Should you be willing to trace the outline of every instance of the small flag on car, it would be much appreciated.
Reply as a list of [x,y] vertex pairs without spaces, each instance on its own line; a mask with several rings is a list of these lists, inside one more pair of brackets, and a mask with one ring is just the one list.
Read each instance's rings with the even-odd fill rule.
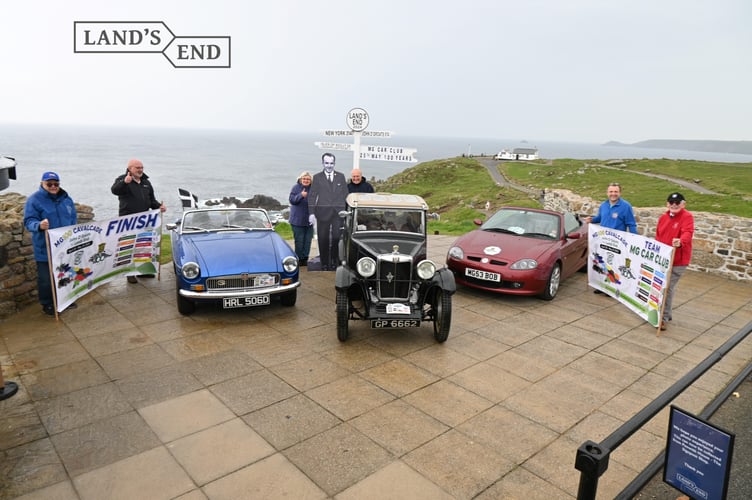
[[187,190],[180,188],[178,188],[179,195],[182,205],[183,210],[193,208],[198,208],[198,197]]

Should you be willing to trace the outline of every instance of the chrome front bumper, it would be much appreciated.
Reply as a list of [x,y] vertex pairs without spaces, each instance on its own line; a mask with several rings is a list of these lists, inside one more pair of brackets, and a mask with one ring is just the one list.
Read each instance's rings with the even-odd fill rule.
[[300,286],[300,281],[289,285],[243,291],[196,291],[180,289],[179,294],[183,297],[191,299],[206,300],[219,300],[227,298],[238,298],[262,295],[272,295],[289,292]]

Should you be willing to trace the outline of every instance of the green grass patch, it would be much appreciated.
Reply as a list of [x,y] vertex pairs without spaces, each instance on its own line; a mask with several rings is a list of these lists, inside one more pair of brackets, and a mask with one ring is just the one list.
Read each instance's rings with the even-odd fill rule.
[[429,220],[427,231],[431,234],[437,231],[441,234],[463,234],[475,228],[473,219],[486,220],[485,201],[491,202],[491,214],[502,206],[515,205],[529,207],[540,207],[539,203],[527,195],[516,190],[498,187],[490,178],[487,169],[476,160],[469,158],[452,158],[421,163],[376,184],[376,191],[419,195],[425,199],[429,207],[429,213],[440,213],[440,220]]
[[[621,163],[592,160],[557,159],[550,162],[501,163],[499,167],[502,173],[514,183],[537,188],[566,189],[597,200],[605,200],[608,183],[619,182],[622,186],[622,196],[635,207],[664,207],[666,196],[675,191],[682,192],[687,199],[689,210],[730,214],[745,217],[752,217],[752,206],[749,194],[752,190],[752,164],[729,164],[688,160],[643,159],[637,160],[625,160]],[[715,191],[720,194],[700,194],[669,180],[643,175],[637,172],[646,172],[686,180]]]

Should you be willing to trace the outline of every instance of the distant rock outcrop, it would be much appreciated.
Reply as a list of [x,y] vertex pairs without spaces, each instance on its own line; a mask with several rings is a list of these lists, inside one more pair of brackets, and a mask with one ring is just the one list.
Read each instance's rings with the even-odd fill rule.
[[273,210],[280,211],[287,208],[287,205],[283,205],[277,200],[271,197],[264,195],[254,195],[251,199],[241,200],[235,197],[224,197],[219,200],[215,199],[206,201],[205,206],[234,206],[240,208],[262,208],[268,211]]

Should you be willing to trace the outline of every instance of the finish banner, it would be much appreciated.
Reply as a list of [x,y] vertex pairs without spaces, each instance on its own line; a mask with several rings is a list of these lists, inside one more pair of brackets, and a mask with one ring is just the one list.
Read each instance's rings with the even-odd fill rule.
[[674,249],[673,247],[640,235],[603,227],[597,224],[589,224],[589,248],[590,264],[588,270],[588,285],[615,298],[655,327],[659,326],[665,292],[667,294]]
[[60,312],[80,297],[99,286],[119,277],[130,275],[149,274],[153,275],[158,273],[162,223],[161,211],[157,209],[103,221],[95,221],[48,230],[47,235],[48,254],[57,311]]

